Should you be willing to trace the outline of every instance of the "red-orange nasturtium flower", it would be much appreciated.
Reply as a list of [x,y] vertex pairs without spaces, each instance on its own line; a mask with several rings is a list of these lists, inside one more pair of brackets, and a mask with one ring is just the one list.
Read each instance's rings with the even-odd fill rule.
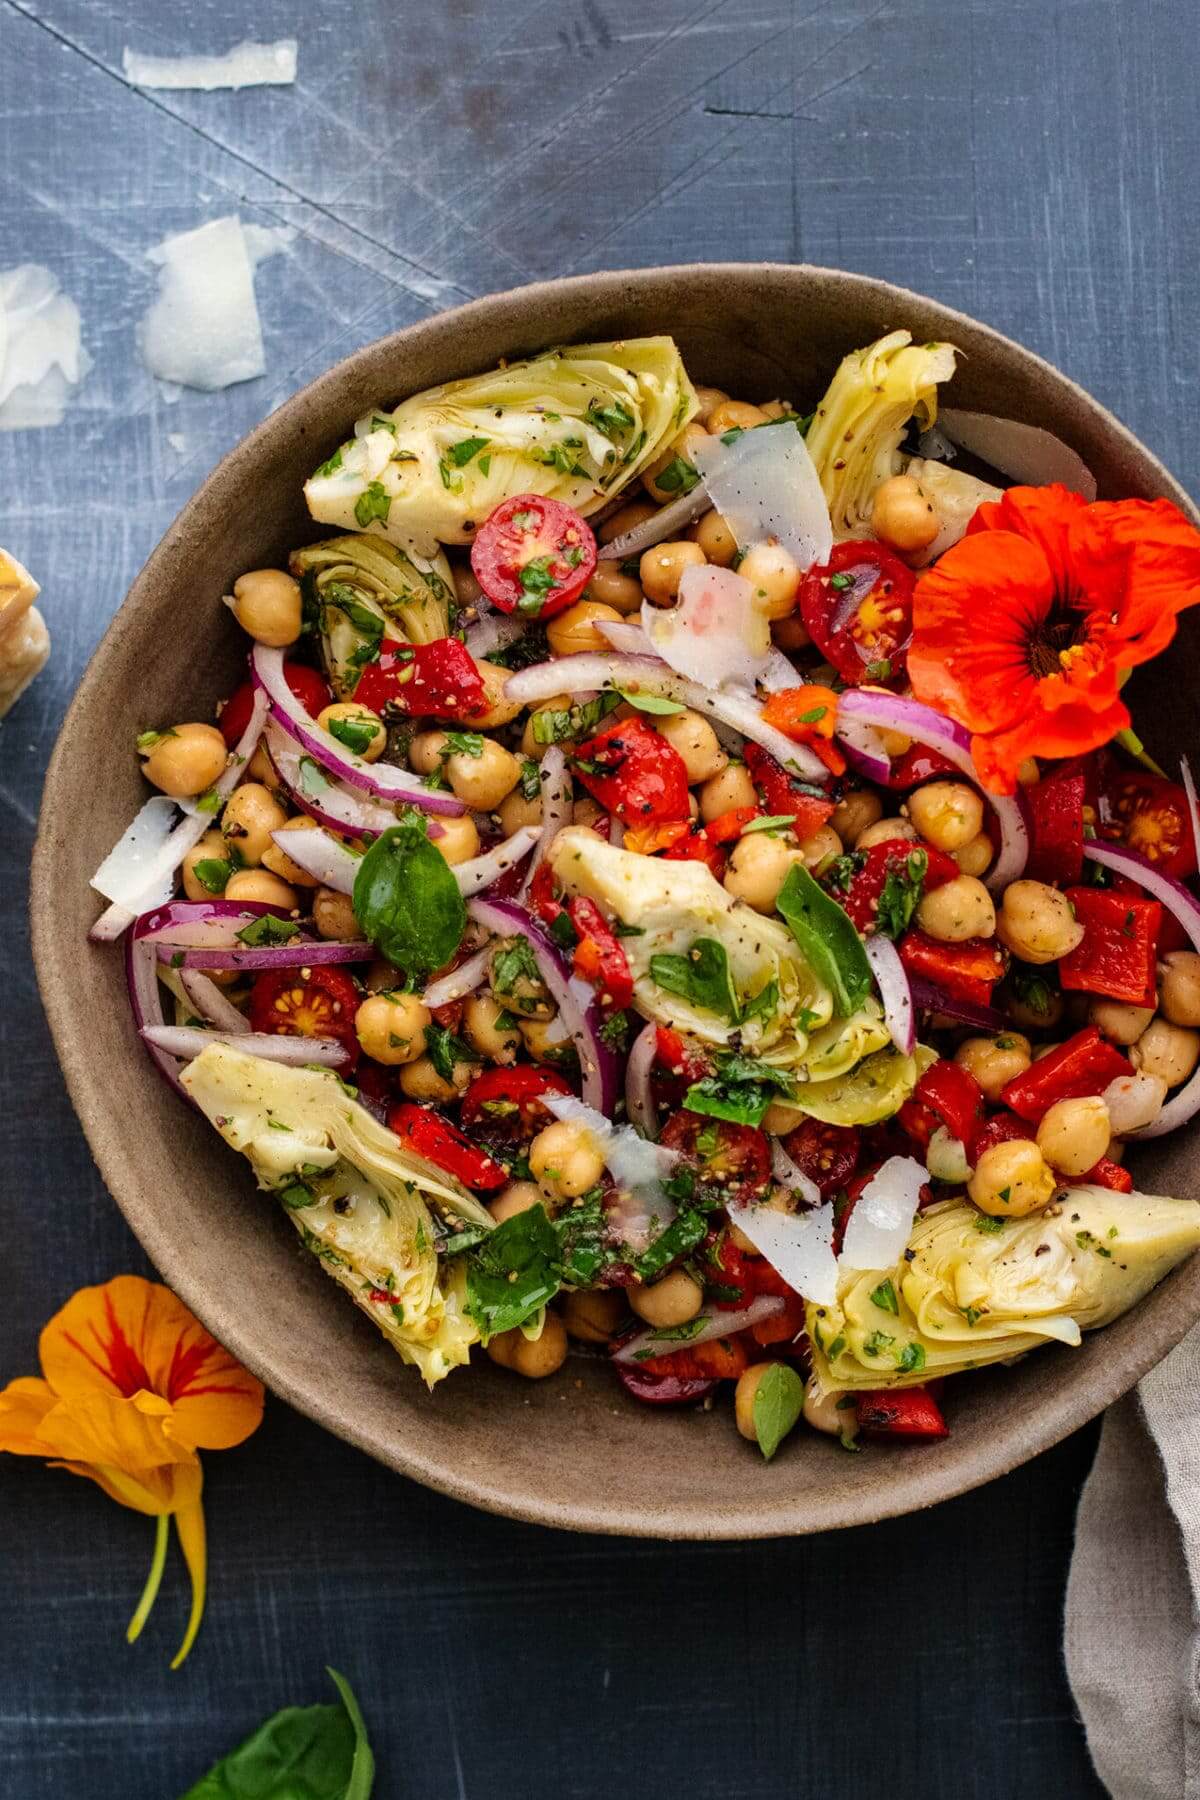
[[113,1500],[158,1519],[151,1571],[126,1635],[132,1643],[141,1632],[156,1597],[165,1564],[170,1518],[174,1519],[192,1583],[192,1607],[183,1642],[171,1666],[177,1668],[192,1647],[203,1614],[206,1580],[206,1546],[198,1449],[230,1448],[246,1439],[262,1421],[263,1388],[205,1331],[170,1290],[136,1276],[120,1276],[99,1287],[81,1289],[45,1327],[38,1343],[43,1376],[15,1379],[0,1394],[0,1450],[51,1459],[51,1465],[94,1480]]
[[908,669],[915,697],[955,719],[972,733],[972,753],[984,785],[996,792],[1012,792],[1018,766],[1025,757],[1065,758],[1098,748],[1131,722],[1118,694],[1123,678],[1133,667],[1154,657],[1172,640],[1179,611],[1200,601],[1200,534],[1168,500],[1088,503],[1061,485],[1010,488],[998,502],[980,505],[965,535],[917,582]]

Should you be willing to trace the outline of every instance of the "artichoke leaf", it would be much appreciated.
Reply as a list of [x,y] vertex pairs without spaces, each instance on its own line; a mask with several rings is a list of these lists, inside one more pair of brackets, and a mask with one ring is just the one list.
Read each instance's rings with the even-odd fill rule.
[[295,551],[290,558],[291,573],[301,582],[308,614],[314,618],[322,643],[325,663],[340,699],[351,696],[363,666],[376,655],[382,638],[419,644],[449,636],[453,598],[452,575],[444,554],[435,545],[431,554],[412,541],[398,545],[366,532],[326,540]]
[[933,543],[915,559],[923,566],[933,562],[948,548],[960,541],[979,506],[985,502],[995,502],[1002,498],[1003,490],[977,477],[942,462],[914,457],[907,462],[904,472],[913,477],[926,497],[933,505],[939,520],[939,532]]

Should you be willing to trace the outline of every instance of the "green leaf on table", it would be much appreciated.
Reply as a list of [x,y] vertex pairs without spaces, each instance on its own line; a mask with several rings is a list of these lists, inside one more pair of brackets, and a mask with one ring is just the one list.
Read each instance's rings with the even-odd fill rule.
[[183,1795],[180,1800],[370,1800],[376,1767],[362,1716],[349,1682],[331,1667],[327,1670],[341,1697],[341,1704],[319,1704],[307,1707],[288,1706],[272,1716]]

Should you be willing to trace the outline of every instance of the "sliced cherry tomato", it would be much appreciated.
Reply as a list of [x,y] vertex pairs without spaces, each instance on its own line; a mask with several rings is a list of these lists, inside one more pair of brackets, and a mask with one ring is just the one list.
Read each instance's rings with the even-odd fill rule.
[[484,1124],[495,1134],[498,1127],[516,1136],[532,1136],[553,1119],[544,1103],[546,1095],[564,1095],[572,1092],[568,1083],[559,1073],[526,1065],[496,1067],[485,1071],[470,1083],[462,1100],[460,1116],[463,1125]]
[[360,996],[351,977],[338,967],[313,965],[303,974],[300,969],[265,971],[256,977],[250,998],[249,1017],[252,1031],[279,1035],[336,1038],[347,1050],[351,1070],[357,1065],[361,1049],[353,1026]]
[[602,1008],[616,1012],[629,1006],[633,998],[633,980],[626,954],[596,903],[586,896],[576,896],[569,904],[568,915],[580,939],[573,952],[573,970],[595,988]]
[[727,1231],[712,1231],[701,1246],[698,1259],[703,1274],[706,1295],[718,1310],[737,1310],[747,1305],[755,1292],[751,1258],[736,1245]]
[[802,1173],[816,1185],[823,1200],[829,1199],[849,1182],[858,1164],[861,1152],[861,1135],[857,1127],[833,1125],[810,1117],[783,1140],[784,1149]]
[[[624,1388],[632,1397],[645,1404],[656,1405],[676,1405],[699,1400],[709,1394],[717,1384],[712,1377],[698,1377],[686,1378],[678,1374],[656,1375],[647,1373],[643,1365],[614,1361],[613,1367]],[[658,1359],[660,1365],[669,1359]]]
[[904,675],[904,658],[912,631],[912,605],[915,579],[911,570],[891,551],[873,540],[852,540],[835,546],[827,563],[808,572],[800,587],[800,613],[810,637],[846,682],[884,685],[897,682]]
[[1029,1124],[1014,1113],[1003,1110],[989,1118],[976,1135],[971,1150],[972,1161],[977,1164],[985,1151],[1002,1142],[1031,1138],[1032,1134]]
[[1197,864],[1185,792],[1180,785],[1147,771],[1121,771],[1110,779],[1099,795],[1100,834],[1133,850],[1165,874],[1181,880],[1195,871]]
[[630,825],[643,825],[656,820],[680,820],[688,815],[688,775],[682,757],[667,740],[638,717],[609,724],[591,738],[579,744],[572,755],[573,768],[580,781],[605,810]]
[[594,572],[597,558],[595,537],[583,518],[564,503],[532,493],[512,497],[496,508],[476,534],[471,551],[472,570],[489,600],[504,612],[545,619],[563,610],[578,598]]
[[468,1187],[484,1191],[492,1191],[507,1184],[508,1172],[485,1151],[477,1147],[456,1127],[433,1109],[410,1102],[404,1102],[391,1109],[387,1119],[388,1126],[408,1149],[452,1175]]
[[760,1129],[703,1116],[683,1108],[668,1119],[659,1139],[665,1147],[679,1151],[686,1162],[696,1170],[701,1180],[731,1189],[736,1199],[746,1199],[765,1188],[771,1175],[771,1156],[768,1138]]
[[707,1051],[671,1028],[660,1025],[656,1026],[656,1065],[671,1075],[681,1078],[689,1084],[700,1080],[712,1072],[712,1063]]
[[[897,924],[903,930],[905,910],[911,917],[923,893],[931,891],[961,874],[952,857],[932,847],[897,837],[873,845],[864,851],[853,851],[835,860],[822,879],[861,933],[869,933],[879,928],[889,929],[889,936]],[[885,917],[880,925],[880,903],[890,882],[891,903],[884,908]],[[913,858],[924,858],[923,870],[920,863]]]
[[977,1080],[963,1066],[942,1058],[921,1075],[910,1099],[902,1105],[897,1116],[902,1129],[922,1148],[927,1147],[934,1130],[941,1125],[970,1152],[983,1118],[983,1092]]
[[814,785],[790,774],[766,752],[755,744],[747,743],[744,752],[746,767],[762,800],[764,812],[770,817],[791,814],[798,839],[803,842],[828,821],[834,810],[834,804]]
[[[286,660],[282,669],[289,689],[314,719],[333,699],[332,690],[318,671],[305,664]],[[255,690],[252,683],[246,682],[237,688],[221,709],[218,724],[227,746],[232,749],[244,732],[250,720]]]
[[355,1084],[359,1090],[360,1099],[370,1107],[377,1110],[381,1122],[388,1107],[394,1099],[393,1080],[393,1070],[371,1061],[361,1062],[355,1072]]
[[487,708],[486,688],[474,659],[459,638],[445,637],[421,645],[406,645],[384,638],[378,658],[364,667],[354,690],[354,700],[381,714],[389,704],[403,710],[407,715],[465,721]]

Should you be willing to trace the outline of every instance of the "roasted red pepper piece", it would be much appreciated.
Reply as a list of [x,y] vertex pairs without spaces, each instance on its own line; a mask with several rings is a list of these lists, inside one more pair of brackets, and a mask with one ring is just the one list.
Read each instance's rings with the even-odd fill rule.
[[1008,1083],[1001,1092],[1002,1103],[1025,1120],[1039,1122],[1050,1106],[1061,1100],[1101,1094],[1114,1079],[1131,1073],[1127,1059],[1103,1039],[1097,1027],[1087,1027],[1033,1063],[1028,1069]]
[[1121,1193],[1131,1193],[1133,1188],[1132,1176],[1124,1167],[1105,1156],[1080,1178],[1082,1182],[1102,1186]]
[[765,701],[761,710],[764,721],[793,740],[811,747],[834,775],[844,774],[847,760],[832,742],[836,729],[837,695],[831,688],[817,684],[807,684],[772,692]]
[[670,1074],[691,1083],[698,1081],[712,1072],[712,1063],[708,1055],[696,1043],[687,1041],[682,1035],[671,1028],[657,1025],[655,1063]]
[[432,1110],[411,1102],[403,1102],[388,1113],[388,1126],[406,1147],[457,1178],[467,1187],[488,1191],[504,1186],[508,1180],[508,1172],[488,1154],[474,1145],[454,1125]]
[[637,1365],[644,1373],[660,1376],[671,1376],[685,1380],[708,1379],[737,1379],[748,1365],[749,1355],[740,1336],[733,1335],[726,1338],[714,1338],[698,1345],[641,1361]]
[[734,843],[743,833],[747,825],[763,815],[760,808],[753,806],[733,808],[719,815],[704,827],[705,834],[716,844]]
[[638,826],[653,820],[679,820],[687,817],[689,792],[686,767],[680,755],[668,741],[639,717],[612,723],[576,747],[571,761],[575,774],[600,805],[627,824]]
[[1029,1123],[1010,1112],[1002,1112],[991,1116],[976,1134],[971,1150],[971,1159],[976,1165],[986,1150],[1002,1142],[1032,1138]]
[[721,844],[714,839],[709,828],[698,828],[689,823],[685,830],[664,852],[664,860],[692,860],[704,863],[718,880],[723,877],[727,862],[727,856]]
[[833,864],[824,877],[824,885],[843,908],[861,933],[868,933],[876,929],[880,901],[890,878],[914,889],[917,881],[910,870],[910,859],[923,854],[925,861],[921,892],[931,892],[962,873],[953,858],[929,845],[919,845],[908,839],[897,838],[882,841],[861,852],[853,851]]
[[744,750],[746,766],[753,782],[762,799],[765,814],[769,816],[792,815],[797,837],[802,843],[828,821],[835,809],[832,802],[813,789],[813,785],[791,775],[765,751],[755,744],[747,743]]
[[547,925],[553,924],[556,918],[567,910],[565,904],[555,895],[553,874],[548,861],[543,861],[538,867],[529,888],[528,903],[531,911]]
[[463,1125],[486,1124],[491,1133],[509,1128],[513,1135],[532,1135],[553,1120],[543,1101],[547,1095],[565,1095],[571,1092],[568,1082],[556,1072],[527,1065],[497,1067],[484,1071],[471,1082],[463,1097],[460,1114]]
[[573,969],[595,988],[602,1007],[618,1012],[629,1006],[633,997],[633,981],[626,954],[596,903],[588,897],[578,895],[569,903],[568,914],[580,940],[573,951]]
[[918,929],[910,929],[899,942],[898,951],[902,962],[911,975],[922,977],[952,995],[984,1005],[990,1004],[992,987],[1002,978],[1006,969],[1006,954],[994,939],[969,940],[962,943],[941,943]]
[[901,1106],[898,1117],[901,1127],[923,1148],[927,1146],[934,1131],[940,1124],[969,1150],[977,1135],[983,1119],[983,1092],[978,1082],[967,1070],[956,1063],[942,1059],[926,1070],[918,1080],[911,1098]]
[[855,1397],[857,1419],[860,1431],[869,1436],[917,1439],[942,1439],[950,1434],[939,1405],[925,1385],[860,1392]]
[[1156,1006],[1156,958],[1163,914],[1161,903],[1141,896],[1127,895],[1087,886],[1068,887],[1066,894],[1085,933],[1079,945],[1058,962],[1061,986],[1066,990],[1086,991],[1142,1007]]
[[1062,886],[1080,881],[1083,853],[1083,811],[1086,783],[1083,773],[1060,771],[1023,790],[1029,814],[1031,846],[1025,874],[1030,878]]
[[446,637],[422,645],[405,645],[384,638],[378,659],[364,666],[354,690],[353,700],[381,713],[391,703],[410,715],[465,721],[487,708],[486,688],[474,659],[459,638]]

